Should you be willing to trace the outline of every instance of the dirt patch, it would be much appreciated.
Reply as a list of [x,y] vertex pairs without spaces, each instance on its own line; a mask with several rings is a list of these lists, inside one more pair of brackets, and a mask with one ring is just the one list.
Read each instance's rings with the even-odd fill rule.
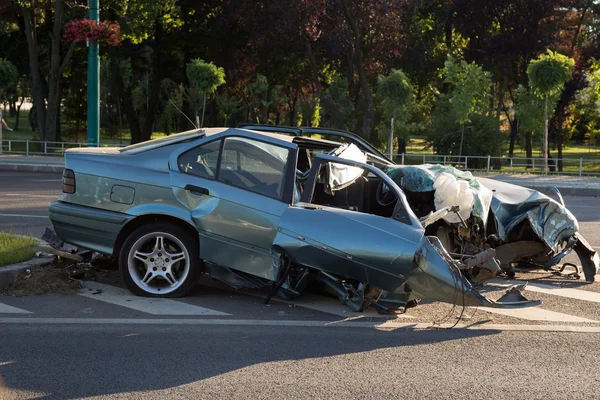
[[20,296],[28,296],[48,294],[52,294],[71,295],[76,293],[81,287],[80,283],[69,279],[69,273],[63,268],[58,268],[51,265],[42,267],[35,267],[30,270],[31,272],[18,281],[9,286],[0,292],[0,294],[4,294]]
[[118,285],[120,279],[118,270],[112,260],[103,260],[94,266],[88,263],[74,263],[70,260],[60,260],[51,265],[39,267],[34,267],[30,269],[30,273],[25,275],[23,278],[1,291],[0,294],[4,294],[20,296],[30,296],[46,294],[52,294],[69,295],[76,294],[80,289],[85,288],[85,281],[93,281],[113,285]]

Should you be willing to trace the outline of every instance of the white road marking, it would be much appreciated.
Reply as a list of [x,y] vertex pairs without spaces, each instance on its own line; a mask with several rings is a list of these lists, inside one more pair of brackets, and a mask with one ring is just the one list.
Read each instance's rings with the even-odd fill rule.
[[50,217],[46,216],[31,215],[17,214],[6,214],[0,213],[0,217],[15,217],[30,218],[34,218],[47,219]]
[[32,314],[32,312],[15,307],[1,303],[0,304],[0,314]]
[[28,194],[22,193],[24,194],[10,193],[2,193],[1,195],[0,193],[0,197],[4,196],[17,197],[23,197],[42,198],[47,198],[58,199],[59,195],[42,195]]
[[[434,325],[430,323],[412,323],[391,321],[381,322],[337,321],[276,320],[251,320],[229,319],[150,319],[88,318],[12,318],[0,318],[0,324],[63,325],[166,325],[243,326],[295,327],[348,328],[371,328],[384,330],[403,329],[423,330],[434,328],[450,328],[451,324]],[[600,326],[541,325],[478,324],[467,325],[459,324],[453,329],[512,331],[565,332],[600,333]]]
[[[219,316],[225,316],[230,314],[169,299],[161,298],[147,298],[136,296],[127,290],[109,285],[102,284],[95,282],[86,281],[85,285],[86,289],[78,293],[81,296],[108,303],[132,309],[154,315],[185,315],[196,316],[200,315]],[[91,294],[99,290],[103,291],[98,294]],[[91,288],[91,291],[86,288]]]
[[518,309],[502,309],[486,307],[479,307],[478,309],[483,311],[532,321],[568,322],[600,322],[584,318],[547,310],[536,307],[530,307]]
[[[600,303],[600,293],[596,292],[586,291],[577,289],[556,287],[551,285],[535,282],[527,282],[526,290],[528,291],[541,293],[573,299],[586,301]],[[494,279],[489,281],[489,284],[495,286],[508,287],[514,285],[520,285],[526,283],[526,281],[514,280],[502,280]]]

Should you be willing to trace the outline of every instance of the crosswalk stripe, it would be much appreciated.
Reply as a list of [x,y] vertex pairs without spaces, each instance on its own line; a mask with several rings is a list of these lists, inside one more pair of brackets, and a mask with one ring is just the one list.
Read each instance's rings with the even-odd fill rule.
[[[99,283],[87,281],[84,286],[93,291],[83,290],[78,294],[81,296],[108,303],[132,309],[154,315],[177,315],[181,316],[185,315],[194,316],[226,316],[230,314],[174,300],[161,298],[146,298],[133,295],[132,293],[125,289]],[[102,292],[97,294],[91,294],[98,291]]]
[[600,322],[597,321],[575,316],[552,311],[539,308],[540,307],[530,307],[518,309],[503,309],[484,307],[479,307],[478,309],[492,313],[533,321],[569,322]]
[[[600,293],[596,292],[586,291],[577,289],[556,287],[551,285],[534,282],[527,282],[526,290],[528,291],[547,294],[557,296],[586,301],[600,303]],[[488,282],[494,286],[508,287],[514,285],[520,285],[526,283],[526,281],[512,280],[502,280],[494,279]]]
[[1,303],[0,304],[0,314],[33,314],[29,311],[25,310],[15,307]]

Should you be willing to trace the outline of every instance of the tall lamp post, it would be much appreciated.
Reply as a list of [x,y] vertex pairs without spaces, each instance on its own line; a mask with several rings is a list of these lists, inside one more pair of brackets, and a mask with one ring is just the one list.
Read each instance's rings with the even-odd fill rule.
[[[88,107],[87,111],[88,115],[88,129],[87,142],[89,147],[97,147],[99,143],[100,97],[99,57],[99,45],[97,41],[90,41],[88,45],[88,66],[87,89]],[[98,11],[99,5],[99,0],[89,0],[89,19],[99,22],[99,15]]]

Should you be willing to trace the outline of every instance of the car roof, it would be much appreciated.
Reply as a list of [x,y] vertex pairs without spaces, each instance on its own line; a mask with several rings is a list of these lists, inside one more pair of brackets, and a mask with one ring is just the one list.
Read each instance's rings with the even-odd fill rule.
[[250,132],[254,135],[277,139],[289,143],[311,143],[332,146],[338,146],[342,144],[340,142],[317,138],[294,136],[276,132],[264,131],[240,128],[205,128],[205,133],[207,137],[222,133],[227,136],[238,134],[244,132]]
[[209,137],[218,134],[223,133],[227,136],[233,135],[246,132],[251,132],[256,135],[269,137],[291,143],[293,142],[294,137],[288,135],[277,133],[271,132],[257,131],[248,129],[234,128],[204,128],[204,131],[207,137]]

